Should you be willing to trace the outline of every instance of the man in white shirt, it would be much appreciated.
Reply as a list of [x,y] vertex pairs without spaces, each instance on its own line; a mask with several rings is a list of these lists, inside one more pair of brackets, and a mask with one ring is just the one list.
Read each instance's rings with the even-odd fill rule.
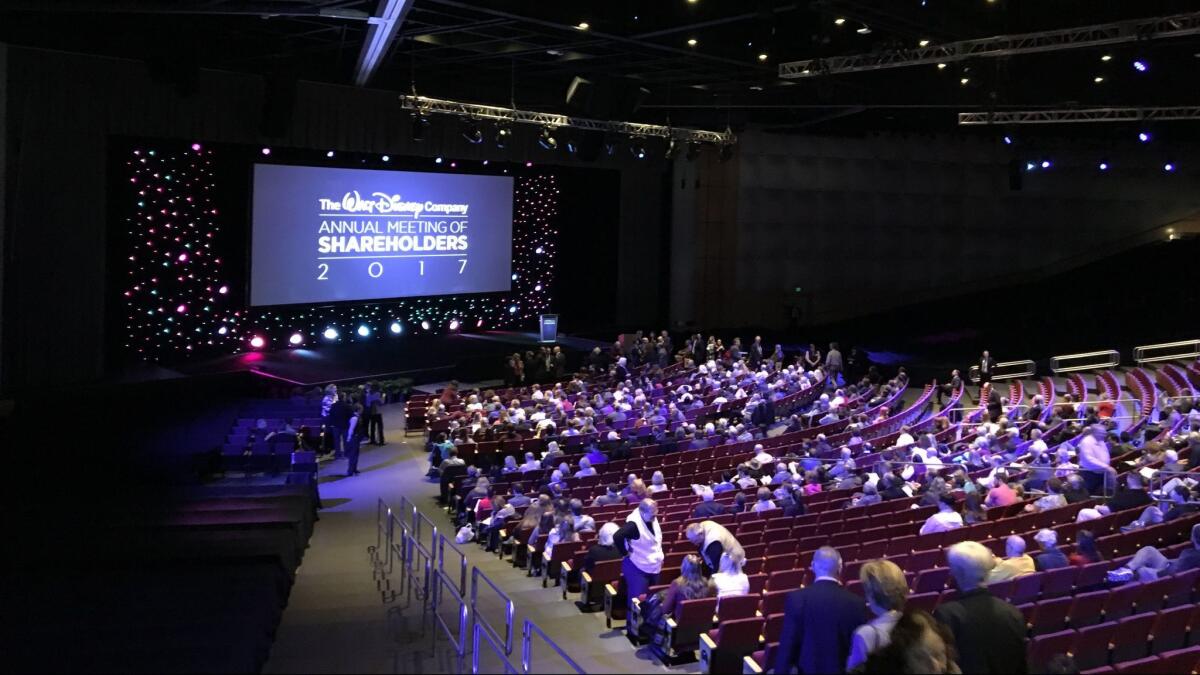
[[939,498],[939,511],[929,517],[918,533],[922,535],[939,532],[943,532],[963,527],[964,523],[960,514],[954,510],[955,506],[954,498],[947,493]]
[[907,424],[901,427],[900,433],[894,445],[894,447],[902,449],[914,444],[915,440],[910,432],[910,428]]
[[1097,424],[1090,427],[1077,446],[1078,464],[1089,494],[1095,495],[1102,491],[1106,481],[1111,485],[1115,485],[1116,472],[1111,465],[1111,457],[1109,449],[1104,440],[1106,436],[1106,431],[1103,426]]

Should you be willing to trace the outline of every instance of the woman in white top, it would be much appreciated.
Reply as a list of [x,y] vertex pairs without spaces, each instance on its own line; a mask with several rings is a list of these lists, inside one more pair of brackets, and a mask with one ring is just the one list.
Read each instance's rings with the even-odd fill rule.
[[733,595],[742,595],[750,593],[750,585],[748,577],[742,570],[745,563],[745,553],[741,547],[736,547],[722,554],[718,571],[712,575],[712,580],[716,587],[718,600],[723,597]]
[[859,575],[867,605],[876,618],[859,627],[853,632],[851,648],[846,667],[848,672],[866,661],[870,654],[890,644],[892,630],[900,616],[907,598],[908,589],[903,572],[896,564],[886,560],[880,559],[867,562],[861,567]]
[[752,510],[757,513],[761,513],[766,511],[778,508],[771,498],[773,496],[771,490],[765,487],[760,487],[757,493],[757,500]]

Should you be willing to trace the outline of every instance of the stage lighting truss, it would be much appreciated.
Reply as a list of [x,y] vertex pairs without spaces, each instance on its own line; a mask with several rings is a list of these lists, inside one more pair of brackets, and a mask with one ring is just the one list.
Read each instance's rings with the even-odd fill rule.
[[827,75],[923,65],[932,65],[975,58],[997,57],[1137,42],[1152,39],[1190,36],[1200,34],[1200,11],[1183,14],[1014,35],[1005,35],[940,44],[908,49],[896,49],[864,54],[787,62],[778,64],[778,76],[785,79],[800,79]]
[[1119,123],[1124,122],[1137,122],[1151,120],[1193,120],[1200,119],[1200,106],[1178,106],[1174,107],[1143,107],[1033,110],[1018,111],[966,112],[958,113],[958,126],[974,126],[998,124],[1008,125],[1017,124],[1045,124],[1099,122]]
[[613,132],[626,135],[711,143],[726,146],[736,142],[736,136],[729,130],[722,132],[629,122],[596,120],[553,113],[539,112],[429,98],[420,96],[400,95],[400,99],[403,109],[424,114],[436,113],[485,120],[493,120],[500,123],[531,124],[556,130],[563,128]]

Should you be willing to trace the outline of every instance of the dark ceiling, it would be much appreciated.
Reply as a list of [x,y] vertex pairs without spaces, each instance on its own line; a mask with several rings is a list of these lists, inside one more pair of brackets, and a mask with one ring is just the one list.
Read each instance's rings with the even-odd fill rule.
[[[1200,87],[1200,37],[1183,38],[955,63],[941,71],[929,65],[789,82],[776,77],[779,62],[913,46],[921,39],[942,42],[1197,11],[1197,1],[1163,0],[751,0],[600,0],[556,2],[545,0],[416,0],[370,86],[436,97],[561,111],[567,87],[576,74],[596,79],[633,78],[651,92],[634,119],[721,128],[757,122],[787,129],[855,130],[952,128],[956,111],[994,107],[1196,104]],[[143,59],[163,68],[208,67],[350,84],[366,32],[364,17],[377,11],[381,2],[348,0],[30,0],[0,2],[0,42]],[[1136,73],[1129,65],[1135,57],[1151,61],[1147,73]]]

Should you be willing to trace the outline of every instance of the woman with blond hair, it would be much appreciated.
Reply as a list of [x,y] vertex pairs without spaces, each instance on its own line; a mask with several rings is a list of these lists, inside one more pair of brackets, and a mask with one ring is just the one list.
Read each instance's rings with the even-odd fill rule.
[[712,581],[715,587],[718,600],[723,597],[731,595],[742,595],[750,593],[750,585],[748,577],[742,570],[746,561],[744,550],[739,546],[723,553],[720,559],[718,571],[712,575]]
[[902,613],[907,599],[908,588],[903,571],[893,562],[877,558],[866,563],[861,567],[859,575],[867,605],[875,618],[859,627],[854,631],[846,667],[848,671],[864,663],[872,653],[890,644],[891,633]]
[[629,486],[630,491],[626,498],[627,503],[632,504],[639,504],[642,500],[650,497],[648,489],[643,479],[637,478]]

